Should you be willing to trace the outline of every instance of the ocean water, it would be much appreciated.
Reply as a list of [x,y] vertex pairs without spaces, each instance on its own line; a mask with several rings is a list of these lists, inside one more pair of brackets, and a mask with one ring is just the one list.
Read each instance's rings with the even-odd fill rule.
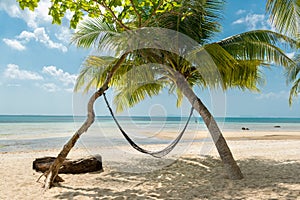
[[[0,115],[0,152],[15,151],[23,151],[35,149],[43,149],[60,148],[71,136],[82,123],[86,117],[60,116],[32,116],[20,115],[16,116],[10,115]],[[142,117],[117,117],[120,123],[126,132],[139,144],[166,144],[171,142],[183,128],[187,119],[186,117]],[[246,127],[253,131],[266,131],[274,132],[279,131],[300,132],[300,118],[217,118],[217,122],[223,131],[240,131],[242,127]],[[122,145],[127,144],[111,117],[106,116],[102,117],[98,117],[87,133],[83,135],[78,145],[91,146],[99,146]],[[202,120],[199,118],[192,117],[189,125],[187,131],[190,136],[194,136],[199,131],[203,131],[207,130]],[[165,138],[163,133],[173,133],[174,138]],[[186,138],[183,138],[183,141],[191,141]],[[281,126],[277,129],[275,126]]]

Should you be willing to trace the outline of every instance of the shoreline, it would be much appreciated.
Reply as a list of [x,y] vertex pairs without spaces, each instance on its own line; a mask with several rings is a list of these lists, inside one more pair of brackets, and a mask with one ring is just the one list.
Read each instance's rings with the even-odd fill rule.
[[[32,151],[50,149],[60,149],[72,135],[70,132],[68,135],[47,137],[43,134],[36,137],[29,137],[21,138],[19,135],[16,139],[15,137],[0,138],[0,153],[5,152],[13,152]],[[240,131],[223,131],[224,138],[228,141],[254,141],[258,140],[267,141],[277,141],[300,140],[300,132],[294,131],[284,131],[280,130],[272,131],[264,131],[242,130]],[[98,145],[107,147],[112,146],[129,146],[128,142],[124,138],[120,133],[114,133],[113,137],[109,139],[109,136],[101,135],[94,132],[89,133],[84,133],[75,147],[89,146],[96,149]],[[156,145],[166,145],[172,141],[178,136],[178,132],[171,131],[167,132],[163,132],[153,135],[147,135],[147,133],[135,137],[131,136],[134,141],[143,146]],[[188,129],[179,143],[190,145],[193,143],[203,143],[212,141],[208,131],[200,131],[194,132]]]

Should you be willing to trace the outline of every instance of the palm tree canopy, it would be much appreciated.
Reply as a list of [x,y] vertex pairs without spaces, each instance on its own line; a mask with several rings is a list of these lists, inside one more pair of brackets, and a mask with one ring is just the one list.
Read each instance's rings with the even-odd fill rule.
[[[257,30],[239,34],[217,42],[209,43],[216,32],[220,30],[219,17],[222,10],[223,1],[180,1],[182,4],[175,6],[168,12],[159,12],[147,19],[146,25],[166,28],[174,30],[186,35],[195,40],[198,44],[190,54],[188,60],[194,60],[190,62],[173,53],[155,49],[155,51],[148,49],[130,52],[122,66],[115,74],[111,84],[115,88],[116,94],[114,102],[117,104],[117,110],[122,110],[128,107],[132,106],[141,101],[147,96],[151,96],[159,94],[164,87],[168,87],[170,92],[175,92],[178,97],[178,105],[180,105],[182,96],[176,88],[174,78],[168,69],[159,65],[152,66],[149,70],[145,70],[145,65],[152,63],[157,63],[171,68],[182,73],[191,86],[197,85],[203,88],[214,87],[221,87],[225,89],[233,87],[237,87],[243,89],[258,90],[258,85],[263,82],[262,75],[259,70],[259,66],[266,66],[269,64],[276,64],[290,69],[295,66],[295,62],[285,55],[282,49],[279,48],[279,44],[285,44],[289,47],[294,48],[297,46],[297,42],[290,38],[281,34],[270,31]],[[118,29],[112,24],[105,22],[100,18],[86,20],[80,24],[77,31],[74,35],[72,41],[79,46],[86,47],[93,45],[99,48],[112,47],[115,53],[122,49],[122,45],[115,41],[116,36],[125,30]],[[99,88],[105,79],[107,71],[111,68],[112,63],[116,62],[118,56],[108,57],[102,57],[92,56],[87,59],[77,80],[76,89],[77,90],[84,86],[86,91],[93,87]],[[207,52],[214,65],[218,72],[218,78],[210,75],[216,71],[211,71],[209,67],[209,63],[201,62],[201,51]],[[123,25],[133,28],[134,20],[130,20]]]

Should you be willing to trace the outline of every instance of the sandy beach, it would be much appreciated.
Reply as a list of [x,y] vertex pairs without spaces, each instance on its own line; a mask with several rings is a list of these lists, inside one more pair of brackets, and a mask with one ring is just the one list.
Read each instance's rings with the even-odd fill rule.
[[[43,179],[36,181],[41,174],[32,170],[32,161],[36,158],[46,156],[56,156],[60,149],[14,152],[1,152],[0,157],[1,162],[0,169],[0,199],[254,199],[300,199],[300,132],[263,132],[241,131],[232,133],[224,133],[229,145],[245,176],[243,180],[234,181],[227,179],[220,160],[215,149],[211,148],[211,143],[194,143],[181,157],[160,169],[146,173],[134,173],[121,171],[114,167],[117,163],[113,164],[103,158],[104,172],[99,172],[76,175],[59,175],[66,181],[44,193],[42,189]],[[69,158],[87,157],[91,153],[84,148],[77,147],[70,153]],[[198,149],[211,149],[204,153]],[[145,164],[144,160],[139,164]]]

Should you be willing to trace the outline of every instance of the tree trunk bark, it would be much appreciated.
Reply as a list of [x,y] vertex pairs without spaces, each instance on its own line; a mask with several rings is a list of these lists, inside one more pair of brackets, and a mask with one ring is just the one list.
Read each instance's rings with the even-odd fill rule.
[[[102,161],[102,157],[99,155],[94,155],[96,156],[91,156],[89,157],[72,160],[66,159],[63,163],[59,170],[58,174],[78,174],[98,171],[99,172],[103,172]],[[56,158],[54,157],[44,157],[42,158],[38,158],[33,161],[33,169],[38,172],[46,172],[50,167]]]
[[219,154],[229,178],[233,180],[240,179],[244,178],[243,177],[242,173],[239,167],[234,159],[232,154],[227,144],[225,139],[222,134],[213,116],[202,102],[196,95],[189,85],[184,76],[178,72],[174,70],[174,74],[177,86],[186,97],[192,105],[198,112],[203,119],[203,120],[207,127],[212,137]]
[[67,156],[70,151],[74,146],[77,141],[82,134],[87,131],[94,121],[95,117],[94,108],[93,110],[94,104],[94,103],[108,88],[109,83],[112,77],[115,72],[121,65],[125,59],[127,57],[128,53],[124,53],[120,58],[108,74],[105,81],[100,89],[97,91],[90,97],[87,108],[88,112],[86,121],[83,124],[75,133],[70,139],[64,146],[60,153],[58,155],[48,171],[44,174],[46,177],[44,187],[44,189],[48,189],[52,187],[55,179],[62,164],[65,160]]

